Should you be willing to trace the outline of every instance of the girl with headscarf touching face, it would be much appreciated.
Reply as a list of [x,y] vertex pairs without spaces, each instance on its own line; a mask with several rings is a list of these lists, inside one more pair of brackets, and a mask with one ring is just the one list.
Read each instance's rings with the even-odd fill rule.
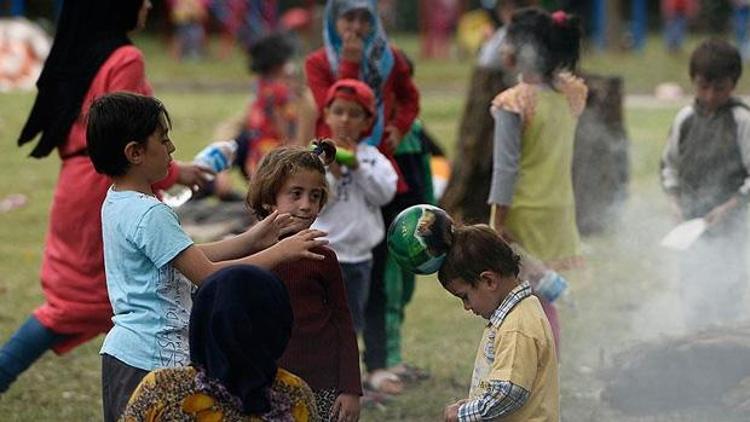
[[[219,271],[205,281],[196,294],[190,321],[190,346],[191,366],[181,368],[159,369],[148,374],[135,391],[121,419],[126,422],[143,420],[166,421],[182,420],[263,421],[319,421],[312,391],[302,379],[278,367],[276,363],[284,351],[290,338],[293,319],[289,296],[283,283],[271,273],[253,266],[235,266]],[[148,419],[149,415],[158,415],[153,419]]]
[[[142,54],[132,43],[128,36],[130,32],[144,27],[151,4],[150,0],[77,0],[63,2],[53,45],[37,84],[38,93],[32,109],[18,140],[19,147],[40,137],[30,154],[34,158],[44,158],[57,148],[62,164],[51,208],[40,275],[45,301],[0,350],[0,393],[4,392],[17,377],[50,348],[59,355],[111,329],[112,308],[106,291],[100,213],[101,205],[112,180],[95,172],[86,148],[86,118],[91,102],[109,92],[124,91],[151,96],[152,90],[145,76],[145,67]],[[191,186],[204,183],[203,170],[195,165],[173,163],[166,178],[153,187],[162,190],[176,183]]]

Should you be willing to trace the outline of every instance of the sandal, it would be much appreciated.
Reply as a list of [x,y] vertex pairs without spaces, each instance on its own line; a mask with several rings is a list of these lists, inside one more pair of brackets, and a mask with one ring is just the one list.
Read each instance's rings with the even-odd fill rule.
[[365,387],[376,392],[389,395],[399,395],[404,389],[403,381],[395,374],[383,369],[379,369],[370,373],[365,382]]
[[14,209],[21,208],[27,204],[27,197],[22,194],[10,194],[0,200],[0,213],[8,212]]
[[430,372],[416,366],[406,363],[402,363],[388,369],[391,372],[397,375],[401,379],[409,383],[423,381],[429,379],[431,376]]

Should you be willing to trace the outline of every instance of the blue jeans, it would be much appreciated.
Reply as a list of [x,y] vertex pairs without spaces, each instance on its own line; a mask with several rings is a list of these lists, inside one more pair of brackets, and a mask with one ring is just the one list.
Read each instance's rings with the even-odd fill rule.
[[59,341],[66,338],[66,335],[57,333],[45,327],[32,315],[26,321],[0,350],[0,393],[5,392],[16,379],[21,374],[43,354]]
[[667,49],[671,52],[679,51],[681,48],[684,40],[687,24],[687,16],[677,14],[667,20],[665,26],[665,38]]
[[364,312],[367,302],[370,288],[372,265],[372,260],[352,264],[350,263],[341,263],[342,274],[347,293],[347,300],[352,315],[353,323],[356,333],[360,334],[364,327]]
[[750,56],[750,34],[749,30],[750,22],[750,6],[741,6],[739,7],[735,7],[733,11],[733,24],[736,41],[742,55],[743,59],[748,59]]

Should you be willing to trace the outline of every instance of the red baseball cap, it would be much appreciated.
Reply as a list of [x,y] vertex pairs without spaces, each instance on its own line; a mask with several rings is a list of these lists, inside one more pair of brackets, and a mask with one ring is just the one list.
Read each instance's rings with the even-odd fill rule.
[[325,105],[327,107],[332,103],[334,99],[339,98],[350,101],[353,101],[361,105],[370,116],[376,116],[376,103],[375,96],[372,90],[367,84],[355,79],[343,79],[338,81],[333,85],[329,89],[326,96]]

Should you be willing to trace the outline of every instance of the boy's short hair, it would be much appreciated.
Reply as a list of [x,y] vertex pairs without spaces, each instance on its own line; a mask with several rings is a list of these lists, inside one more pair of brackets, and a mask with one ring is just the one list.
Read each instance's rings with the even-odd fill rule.
[[273,150],[266,155],[255,173],[249,188],[246,203],[257,218],[261,219],[271,214],[272,210],[267,207],[276,204],[276,197],[286,181],[299,170],[311,170],[319,173],[323,183],[323,190],[320,202],[321,209],[326,203],[328,196],[328,188],[326,180],[326,171],[325,166],[316,152],[302,147],[296,146],[292,147],[281,147]]
[[474,287],[480,279],[480,274],[485,271],[491,271],[503,277],[517,277],[520,269],[520,258],[502,238],[493,229],[485,224],[456,227],[453,232],[451,246],[447,255],[438,273],[438,279],[444,287],[453,280],[460,279]]
[[86,136],[87,142],[87,152],[97,172],[113,177],[125,175],[130,164],[124,154],[125,146],[132,141],[144,146],[150,137],[158,128],[167,131],[171,128],[171,120],[163,104],[156,98],[125,92],[117,92],[102,96],[93,102],[89,110]]
[[279,33],[275,33],[264,37],[259,40],[250,47],[248,51],[250,61],[249,67],[252,72],[263,75],[267,74],[277,67],[282,66],[290,60],[294,55],[294,46],[289,36]]
[[700,75],[709,82],[713,82],[725,78],[730,78],[736,84],[742,73],[742,60],[738,50],[728,42],[718,39],[710,39],[703,42],[695,49],[691,55],[689,66],[689,72],[691,80]]
[[371,88],[364,82],[354,79],[340,79],[328,89],[325,101],[325,107],[328,107],[336,98],[340,98],[358,103],[370,117],[376,115],[376,102],[375,95]]

